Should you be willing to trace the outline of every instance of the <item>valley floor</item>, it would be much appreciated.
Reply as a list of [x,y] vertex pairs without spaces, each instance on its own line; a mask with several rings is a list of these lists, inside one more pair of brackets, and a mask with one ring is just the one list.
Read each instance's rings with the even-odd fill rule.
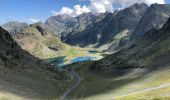
[[82,79],[80,84],[76,89],[72,91],[68,97],[68,98],[86,100],[169,100],[170,98],[170,71],[169,67],[163,68],[165,69],[160,69],[147,72],[147,70],[143,69],[136,69],[130,73],[120,76],[111,77],[109,76],[103,76],[95,75],[94,72],[90,72],[88,67],[91,63],[81,63],[77,65],[76,65],[71,66],[74,67],[76,71]]
[[[10,70],[6,70],[5,69],[3,73],[1,73],[1,77],[5,77],[8,79],[2,80],[0,80],[1,85],[0,88],[1,89],[0,94],[0,100],[30,100],[31,96],[34,97],[38,96],[37,97],[41,98],[42,94],[46,95],[46,97],[50,93],[53,98],[53,100],[62,96],[63,100],[66,98],[71,99],[92,100],[169,100],[170,98],[170,68],[168,67],[163,68],[165,69],[160,69],[147,72],[147,70],[143,69],[137,69],[131,72],[121,76],[116,76],[112,77],[108,76],[103,76],[97,75],[93,72],[90,72],[88,66],[91,65],[91,62],[85,62],[83,63],[73,64],[65,68],[68,69],[73,69],[75,74],[74,76],[79,76],[79,79],[70,80],[64,81],[60,81],[58,85],[54,88],[55,86],[49,84],[42,84],[38,87],[30,87],[14,86],[9,83],[15,81],[10,79],[12,78],[10,77],[17,77],[17,72],[13,72],[13,74],[8,74]],[[24,77],[18,77],[17,80],[25,77],[25,79],[21,79],[26,82],[31,79],[36,79],[38,78],[34,76],[28,76],[26,77],[23,73]],[[38,84],[39,82],[43,82],[40,78],[32,83],[32,81],[29,82],[31,83],[24,83],[28,85],[32,84]],[[40,87],[42,92],[35,92],[34,88],[35,89],[39,89]],[[41,86],[45,86],[48,85],[48,89],[42,88]],[[31,100],[39,100],[37,99],[33,99],[33,97]],[[6,90],[2,91],[4,87]],[[21,95],[17,95],[17,90],[19,94]],[[19,84],[25,84],[23,83],[16,83]],[[59,88],[59,87],[63,87],[64,88]],[[52,98],[50,99],[47,100],[52,100]],[[10,80],[8,80],[9,76]],[[27,88],[31,88],[31,90],[29,89]],[[37,86],[39,85],[34,85]],[[55,89],[57,90],[52,90]]]
[[[86,48],[74,47],[70,46],[68,47],[67,48],[67,49],[60,51],[56,51],[56,55],[50,58],[45,58],[44,60],[47,62],[58,65],[62,65],[60,64],[66,65],[72,63],[72,60],[79,57],[91,57],[96,59],[94,60],[98,60],[103,58],[102,54],[99,49],[99,51],[98,51],[93,48]],[[95,51],[95,53],[90,53],[90,51]]]

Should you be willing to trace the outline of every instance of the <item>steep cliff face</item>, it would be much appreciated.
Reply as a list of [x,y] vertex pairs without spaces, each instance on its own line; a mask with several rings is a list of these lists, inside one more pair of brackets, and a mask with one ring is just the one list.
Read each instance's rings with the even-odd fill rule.
[[[110,42],[115,35],[126,30],[128,30],[128,33],[126,34],[131,34],[143,15],[148,6],[145,4],[135,4],[131,6],[130,7],[119,11],[115,11],[114,13],[108,13],[105,18],[98,22],[91,28],[75,34],[70,34],[63,39],[63,41],[67,43],[72,45],[76,45],[85,46],[93,44],[94,45],[97,47],[107,43]],[[84,38],[86,39],[83,39]]]
[[46,20],[48,21],[45,22],[45,24],[50,32],[57,35],[61,36],[62,32],[63,33],[71,32],[75,24],[77,24],[77,20],[74,19],[74,18],[67,15],[59,15],[55,16],[52,16]]
[[63,37],[68,34],[71,34],[85,30],[85,29],[90,27],[94,25],[94,23],[95,23],[100,20],[106,15],[104,14],[98,14],[88,13],[84,13],[76,17],[72,17],[67,15],[61,15],[53,16],[47,19],[45,23],[46,26],[50,32],[59,36],[63,36]]
[[168,19],[170,15],[170,5],[168,4],[154,4],[150,6],[146,11],[144,15],[136,28],[132,36],[132,40],[134,38],[142,38],[142,36],[144,36],[146,32],[150,30],[151,29],[158,29],[162,28],[162,27],[166,22]]
[[[153,30],[146,32],[145,36],[143,38],[136,40],[136,42],[128,47],[125,48],[105,58],[100,61],[95,62],[91,67],[92,70],[99,71],[109,70],[107,71],[110,72],[112,72],[130,69],[130,70],[134,68],[144,68],[150,70],[148,69],[162,68],[166,67],[170,65],[169,61],[170,57],[170,17],[169,19],[163,27],[159,30]],[[113,71],[109,71],[110,70],[112,70]]]

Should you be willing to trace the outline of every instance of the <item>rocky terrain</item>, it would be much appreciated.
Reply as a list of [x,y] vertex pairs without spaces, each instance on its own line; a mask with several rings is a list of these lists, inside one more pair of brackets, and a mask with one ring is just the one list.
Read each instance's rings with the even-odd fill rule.
[[29,27],[29,25],[27,23],[23,22],[12,21],[7,23],[6,23],[2,25],[3,28],[9,31],[12,36],[13,36],[17,33],[19,33],[24,29]]
[[[69,34],[69,35],[65,37],[64,41],[69,44],[73,45],[77,45],[77,44],[83,47],[84,46],[93,45],[97,47],[101,47],[100,46],[110,42],[114,37],[116,35],[120,33],[128,34],[127,35],[132,33],[135,27],[138,23],[143,15],[148,6],[145,4],[135,4],[129,7],[119,11],[115,11],[114,13],[108,13],[105,18],[104,18],[100,21],[97,23],[91,28],[75,34]],[[85,38],[87,39],[82,39]]]
[[80,32],[91,27],[96,23],[101,20],[101,19],[105,17],[105,14],[94,14],[90,12],[91,13],[84,13],[76,17],[72,17],[67,15],[62,15],[52,16],[46,20],[45,24],[48,29],[47,30],[56,35],[62,37],[64,37],[69,34],[73,34],[79,32]]
[[146,32],[152,29],[158,29],[162,28],[162,27],[167,21],[170,15],[170,5],[168,4],[164,5],[158,4],[154,4],[150,6],[146,11],[144,15],[140,21],[134,32],[132,36],[132,38],[139,38],[145,35]]
[[106,69],[104,67],[107,69],[114,68],[112,69],[120,68],[120,70],[125,68],[125,69],[129,67],[129,68],[132,67],[136,68],[139,67],[144,67],[149,69],[166,66],[169,65],[169,46],[170,48],[169,44],[170,40],[169,36],[170,30],[169,31],[170,25],[170,18],[165,25],[159,30],[152,30],[147,32],[145,36],[144,36],[140,39],[136,40],[135,43],[109,56],[104,59],[101,60],[101,63],[98,62],[91,67],[91,69],[98,70]]
[[[116,51],[122,48],[127,45],[128,45],[129,41],[133,40],[142,36],[148,31],[151,29],[159,29],[164,25],[168,18],[170,14],[170,5],[168,4],[153,4],[149,6],[143,3],[141,4],[135,4],[127,8],[121,10],[117,10],[112,13],[107,13],[109,12],[98,14],[88,13],[84,13],[76,17],[72,17],[67,15],[63,15],[51,16],[51,17],[47,19],[45,23],[37,23],[37,26],[39,26],[48,34],[52,34],[60,38],[62,42],[66,43],[70,45],[76,46],[78,45],[82,47],[93,47],[98,48],[109,51],[110,52]],[[29,27],[25,25],[23,25],[24,23],[15,22],[15,26],[13,21],[8,23],[4,24],[3,27],[10,32],[14,32],[15,31],[19,33],[24,32],[24,29]],[[23,26],[24,27],[19,27],[19,26]],[[32,27],[35,26],[34,24]],[[16,29],[18,30],[13,30]]]

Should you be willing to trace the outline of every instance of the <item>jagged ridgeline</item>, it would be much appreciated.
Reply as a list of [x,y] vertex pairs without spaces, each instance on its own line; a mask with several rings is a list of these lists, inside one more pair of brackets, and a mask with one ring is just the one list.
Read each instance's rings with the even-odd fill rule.
[[82,47],[90,45],[90,44],[94,46],[95,47],[99,47],[103,45],[108,43],[108,42],[112,41],[113,37],[119,34],[123,33],[127,35],[131,34],[135,28],[135,27],[138,23],[143,15],[145,11],[148,7],[146,4],[135,4],[127,8],[117,11],[116,11],[112,13],[105,13],[105,17],[97,22],[91,27],[80,32],[74,33],[75,34],[70,34],[63,38],[63,42],[64,41],[69,44],[73,45],[80,44]]
[[68,44],[73,45],[78,45],[82,47],[92,46],[93,47],[100,47],[100,49],[105,49],[110,51],[115,51],[121,49],[121,48],[129,43],[129,40],[133,40],[140,37],[144,34],[151,29],[160,29],[166,22],[170,14],[170,5],[168,4],[153,4],[149,6],[143,3],[144,4],[135,4],[127,8],[111,13],[105,12],[107,13],[101,14],[93,14],[91,13],[83,14],[77,17],[72,17],[65,15],[52,16],[45,23],[49,30],[53,32],[55,30],[57,30],[55,34],[60,34],[61,38],[62,41]]
[[[117,10],[112,13],[107,13],[109,12],[98,14],[88,13],[84,13],[76,17],[72,17],[67,15],[62,15],[52,16],[45,21],[45,23],[37,23],[32,26],[40,26],[46,33],[51,34],[60,38],[62,42],[66,43],[70,45],[76,46],[78,45],[82,47],[92,47],[99,48],[104,50],[108,50],[110,52],[119,50],[125,46],[129,43],[129,40],[134,40],[134,39],[142,37],[145,33],[151,29],[160,29],[166,22],[170,14],[170,5],[168,4],[153,4],[149,6],[143,3],[141,4],[135,4],[131,6],[121,10]],[[28,31],[30,28],[25,23],[11,22],[3,25],[3,27],[11,33],[18,32],[18,33],[25,32],[29,33]],[[32,32],[32,31],[29,32],[35,33],[36,31]],[[25,28],[28,28],[26,32]],[[51,53],[52,56],[55,53]]]

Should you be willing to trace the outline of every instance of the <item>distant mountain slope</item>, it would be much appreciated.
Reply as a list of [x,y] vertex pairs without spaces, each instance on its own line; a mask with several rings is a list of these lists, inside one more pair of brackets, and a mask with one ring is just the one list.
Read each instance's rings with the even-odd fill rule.
[[14,38],[16,41],[22,48],[23,49],[29,52],[35,56],[40,58],[43,59],[55,57],[58,55],[57,52],[58,51],[62,51],[66,46],[66,44],[63,44],[58,37],[54,36],[51,32],[50,34],[48,30],[47,32],[45,25],[43,23],[39,22],[40,23],[36,23],[31,25],[27,28],[23,29],[21,32],[16,34]]
[[12,36],[15,35],[15,34],[20,32],[25,28],[29,27],[29,25],[27,23],[23,22],[12,21],[7,23],[6,23],[2,25],[3,28],[9,32],[10,32],[10,33]]
[[141,38],[145,33],[151,29],[158,29],[162,28],[162,27],[166,22],[168,19],[170,15],[170,4],[154,4],[150,6],[145,13],[140,22],[136,28],[132,36],[132,38]]
[[71,32],[74,26],[74,24],[78,23],[77,22],[74,18],[67,15],[60,15],[56,16],[51,16],[50,19],[49,17],[45,23],[46,26],[50,32],[57,35],[58,33],[60,35],[64,32]]
[[68,33],[71,34],[73,33],[82,31],[91,26],[93,26],[93,24],[102,19],[105,15],[106,14],[98,14],[88,13],[84,13],[76,17],[72,17],[67,15],[62,15],[52,16],[46,20],[45,24],[48,30],[48,31],[52,33],[60,36],[64,36],[68,34]]
[[100,61],[96,62],[91,67],[91,69],[96,70],[113,70],[117,69],[117,71],[125,69],[142,68],[140,67],[144,68],[143,67],[147,69],[162,68],[167,66],[170,65],[169,61],[170,57],[170,35],[170,17],[169,19],[165,25],[160,30],[156,30],[148,31],[144,37],[140,39],[136,40],[136,42],[132,45],[119,51]]
[[170,5],[168,4],[152,4],[145,12],[145,13],[142,17],[138,24],[135,26],[135,30],[131,33],[133,34],[126,34],[127,31],[122,32],[115,36],[115,38],[114,36],[112,41],[109,45],[109,48],[106,50],[110,52],[116,51],[126,46],[130,43],[133,42],[134,39],[139,39],[143,37],[147,31],[149,31],[155,29],[159,30],[166,22],[167,21],[170,14]]
[[108,13],[105,18],[104,18],[89,29],[74,34],[70,34],[63,39],[63,41],[69,44],[74,45],[78,45],[83,46],[92,45],[90,44],[97,46],[97,47],[107,43],[110,42],[115,35],[120,33],[124,31],[127,31],[126,35],[127,34],[131,34],[143,15],[145,11],[148,7],[146,4],[135,4],[125,9],[118,11],[113,12],[115,13]]

